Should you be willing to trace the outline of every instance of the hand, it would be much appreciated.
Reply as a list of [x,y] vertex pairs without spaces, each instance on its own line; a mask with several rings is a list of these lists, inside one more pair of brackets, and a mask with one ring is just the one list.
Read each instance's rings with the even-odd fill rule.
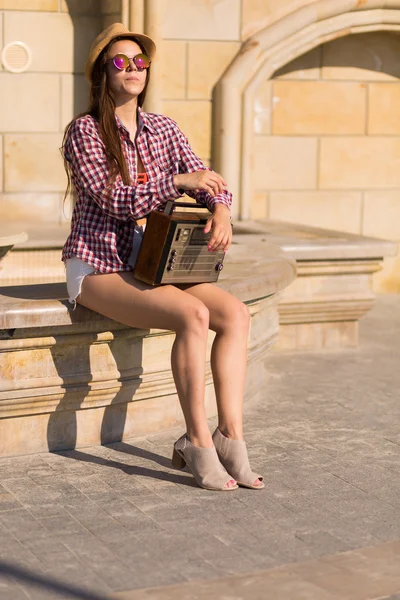
[[226,188],[226,183],[221,175],[213,171],[206,170],[202,170],[191,173],[178,174],[174,176],[174,184],[176,188],[186,190],[203,190],[207,192],[213,197],[218,194],[223,193]]
[[221,203],[214,205],[213,215],[208,220],[204,230],[205,233],[212,232],[208,247],[209,251],[223,250],[225,252],[229,249],[232,239],[232,228],[230,218],[230,211],[228,207]]

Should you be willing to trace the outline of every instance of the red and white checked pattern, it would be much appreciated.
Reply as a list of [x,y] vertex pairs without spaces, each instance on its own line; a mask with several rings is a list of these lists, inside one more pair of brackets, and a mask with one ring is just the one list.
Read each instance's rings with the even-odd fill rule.
[[[148,182],[125,186],[119,174],[111,187],[109,183],[109,169],[97,122],[93,117],[87,115],[76,120],[69,132],[65,146],[65,156],[71,166],[73,183],[76,190],[76,203],[72,214],[71,230],[62,252],[62,260],[76,256],[102,273],[132,270],[127,262],[132,246],[133,233],[136,220],[146,216],[153,210],[162,208],[168,200],[180,198],[181,192],[173,185],[174,174],[199,171],[208,169],[194,153],[185,136],[173,120],[165,116],[140,111],[138,131],[135,140],[137,149],[148,177]],[[137,182],[137,167],[136,148],[122,122],[116,116],[123,150],[127,162],[131,182]],[[227,191],[214,197],[204,191],[189,191],[189,195],[212,210],[215,203],[222,203],[230,207],[233,196]]]

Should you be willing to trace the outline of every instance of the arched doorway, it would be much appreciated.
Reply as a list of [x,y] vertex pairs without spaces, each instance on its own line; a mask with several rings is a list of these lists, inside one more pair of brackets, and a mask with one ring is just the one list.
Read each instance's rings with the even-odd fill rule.
[[223,173],[237,199],[235,217],[242,219],[249,218],[253,186],[254,134],[253,130],[255,97],[261,82],[271,78],[275,72],[298,57],[321,45],[336,39],[354,34],[382,31],[400,32],[400,0],[322,0],[295,12],[253,36],[246,42],[215,88],[214,105],[213,150],[213,165],[216,170]]

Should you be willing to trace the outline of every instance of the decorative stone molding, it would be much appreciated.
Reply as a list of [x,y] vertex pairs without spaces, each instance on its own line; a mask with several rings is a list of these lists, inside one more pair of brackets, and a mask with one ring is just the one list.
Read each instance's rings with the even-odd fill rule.
[[254,243],[257,238],[260,255],[267,244],[275,244],[280,246],[286,254],[296,259],[297,269],[296,281],[282,292],[278,306],[280,327],[278,340],[273,350],[307,350],[338,349],[358,346],[359,321],[373,306],[375,299],[373,291],[373,274],[380,270],[384,257],[397,255],[397,244],[389,241],[330,230],[284,222],[266,220],[255,222],[241,221],[235,224],[236,238],[242,245]]
[[235,217],[242,219],[249,218],[249,205],[251,197],[251,188],[254,94],[261,80],[271,77],[274,72],[299,56],[320,45],[337,38],[351,34],[382,30],[393,31],[400,31],[400,0],[320,0],[294,12],[254,35],[245,42],[238,54],[215,88],[213,112],[213,167],[229,181],[229,188],[237,199]]

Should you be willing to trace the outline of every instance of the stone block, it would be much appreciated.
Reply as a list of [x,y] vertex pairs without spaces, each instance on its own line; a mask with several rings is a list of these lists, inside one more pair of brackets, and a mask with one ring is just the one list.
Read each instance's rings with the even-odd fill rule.
[[353,192],[289,191],[287,192],[270,192],[270,212],[269,217],[273,219],[287,221],[311,226],[344,231],[351,233],[360,233],[361,229],[362,197],[362,192]]
[[[3,12],[0,11],[0,47],[2,50],[3,46]],[[0,74],[3,69],[3,66],[1,60],[0,62]]]
[[191,2],[184,0],[169,0],[163,18],[163,38],[169,39],[210,40],[221,40],[240,41],[240,22],[241,0],[227,0]]
[[319,184],[322,189],[330,189],[391,188],[400,186],[400,137],[363,137],[329,137],[321,139]]
[[0,74],[0,84],[2,91],[0,95],[0,131],[7,132],[27,132],[32,131],[55,132],[59,130],[59,119],[60,87],[59,76],[55,74],[33,73],[12,74],[4,71]]
[[34,11],[51,11],[58,12],[58,0],[2,0],[0,3],[0,8],[5,10]]
[[310,51],[298,57],[277,71],[273,76],[274,79],[287,80],[315,80],[319,79],[320,75],[321,58],[322,52],[322,47],[318,46]]
[[162,91],[164,99],[181,99],[185,98],[186,88],[186,62],[187,46],[186,42],[178,41],[164,41],[163,46],[162,69]]
[[78,114],[87,110],[89,103],[89,85],[84,75],[63,74],[61,77],[61,129],[64,130],[65,126]]
[[276,135],[319,134],[333,135],[348,134],[361,134],[365,132],[366,98],[366,84],[357,82],[289,81],[275,81],[273,84],[272,133]]
[[188,47],[188,98],[195,99],[211,99],[212,89],[239,50],[240,44],[237,42],[189,42]]
[[0,135],[0,193],[3,189],[3,137],[4,136]]
[[46,222],[59,223],[62,207],[62,199],[59,193],[4,193],[0,195],[0,222],[3,224],[8,221],[23,221],[31,223],[41,223]]
[[315,189],[317,177],[317,138],[255,136],[254,143],[254,166],[253,187],[258,190]]
[[207,101],[165,101],[163,104],[163,110],[164,114],[174,119],[187,137],[195,153],[200,157],[209,158],[211,154],[211,103]]
[[272,101],[272,82],[269,80],[264,80],[259,86],[256,92],[254,100],[254,121],[253,126],[255,134],[268,135],[271,133],[271,123]]
[[260,219],[264,219],[268,218],[269,214],[269,205],[268,194],[264,191],[259,192],[255,191],[253,194],[250,206],[250,218],[255,220]]
[[363,214],[362,231],[363,235],[368,235],[396,240],[400,240],[400,211],[399,190],[395,191],[369,191],[365,193]]
[[381,270],[375,274],[373,282],[373,288],[375,292],[380,293],[400,294],[400,257],[399,255],[395,257],[386,257]]
[[5,134],[4,149],[4,188],[6,192],[47,192],[64,191],[66,184],[66,177],[61,156],[59,150],[63,135],[59,134]]
[[281,0],[243,0],[242,5],[242,39],[247,38],[268,25],[274,21],[291,12],[314,1],[315,0],[285,0],[284,2]]
[[83,3],[82,0],[61,0],[61,12],[66,12],[72,15],[81,14],[89,15],[88,14],[99,14],[99,0],[85,0]]
[[394,80],[400,78],[400,65],[398,59],[400,48],[400,41],[398,33],[383,32],[374,32],[357,35],[349,35],[330,42],[323,46],[323,53],[321,74],[323,79],[374,81]]
[[101,29],[101,17],[90,17],[84,16],[71,19],[70,15],[63,13],[17,12],[11,11],[4,14],[4,44],[17,40],[25,42],[30,48],[32,52],[32,63],[29,70],[43,72],[68,72],[83,73],[90,45],[94,38]]
[[400,98],[400,83],[372,83],[369,85],[368,106],[368,134],[372,135],[377,134],[400,135],[400,117],[398,109]]

